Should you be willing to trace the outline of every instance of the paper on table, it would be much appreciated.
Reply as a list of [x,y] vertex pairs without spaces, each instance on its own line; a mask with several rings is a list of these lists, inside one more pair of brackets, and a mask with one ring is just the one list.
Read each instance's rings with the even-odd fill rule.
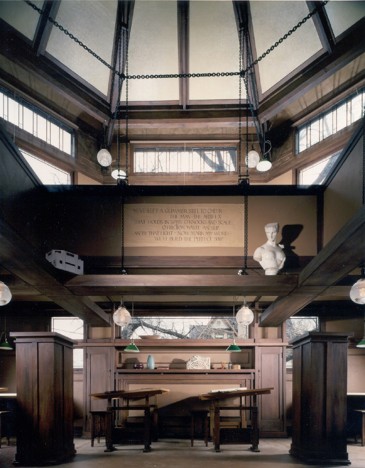
[[234,387],[236,388],[232,388],[218,389],[212,390],[208,393],[212,393],[223,392],[232,391],[247,390],[247,387]]

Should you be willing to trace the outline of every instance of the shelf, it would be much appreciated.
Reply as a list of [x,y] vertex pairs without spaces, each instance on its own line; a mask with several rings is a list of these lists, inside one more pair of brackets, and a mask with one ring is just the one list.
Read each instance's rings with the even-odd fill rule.
[[251,373],[256,371],[253,369],[157,369],[159,368],[153,370],[149,369],[126,369],[117,367],[117,373],[126,374],[188,374],[234,374]]

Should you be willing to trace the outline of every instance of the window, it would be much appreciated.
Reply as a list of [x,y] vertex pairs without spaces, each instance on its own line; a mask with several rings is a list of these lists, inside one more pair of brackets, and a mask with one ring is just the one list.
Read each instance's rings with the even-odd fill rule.
[[[288,342],[310,331],[319,331],[319,321],[318,317],[306,317],[294,316],[286,321],[286,335]],[[287,349],[286,360],[286,368],[292,368],[293,362],[293,354],[292,349]]]
[[74,157],[73,145],[74,137],[73,132],[62,124],[33,106],[19,98],[16,100],[8,95],[5,90],[0,89],[0,117],[14,125],[31,134],[52,146],[69,155]]
[[[80,340],[84,339],[84,321],[76,317],[53,317],[51,323],[51,328],[52,332],[56,332],[69,338],[75,340]],[[73,369],[83,369],[83,349],[73,349]]]
[[298,128],[296,140],[297,149],[297,153],[299,153],[318,143],[331,135],[345,128],[361,118],[364,112],[365,98],[365,90],[364,88],[337,105],[327,112]]
[[135,148],[134,153],[134,173],[151,173],[160,174],[165,173],[169,174],[174,173],[227,173],[237,171],[237,148],[228,146],[226,147],[193,147],[189,148],[185,147],[155,147]]
[[326,158],[319,161],[304,169],[300,170],[299,175],[299,185],[307,185],[322,184],[327,177],[329,175],[341,152],[340,151]]
[[28,153],[22,150],[20,150],[22,154],[33,170],[39,178],[43,184],[48,185],[71,185],[71,177],[70,173],[64,171],[56,167],[51,164],[40,159],[35,156]]
[[245,326],[238,328],[236,319],[233,317],[215,317],[134,317],[129,325],[121,329],[121,338],[124,339],[155,335],[165,339],[218,339],[249,338],[249,327]]

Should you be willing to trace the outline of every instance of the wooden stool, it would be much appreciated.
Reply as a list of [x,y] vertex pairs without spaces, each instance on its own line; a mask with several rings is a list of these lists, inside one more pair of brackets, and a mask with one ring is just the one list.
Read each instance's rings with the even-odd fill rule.
[[209,428],[209,411],[207,410],[195,410],[191,411],[191,447],[193,447],[194,443],[194,438],[197,419],[201,421],[201,425],[203,432],[205,445],[208,446]]
[[108,416],[110,412],[106,411],[90,411],[91,417],[91,446],[94,447],[94,440],[96,437],[99,444],[100,442],[100,437],[106,437],[107,426],[108,422]]

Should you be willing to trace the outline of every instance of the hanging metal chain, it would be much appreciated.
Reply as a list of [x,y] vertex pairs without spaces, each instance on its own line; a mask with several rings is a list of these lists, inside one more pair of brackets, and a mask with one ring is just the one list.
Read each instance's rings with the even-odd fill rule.
[[126,92],[125,113],[125,128],[126,132],[125,139],[125,146],[126,156],[125,154],[126,162],[126,183],[128,183],[129,161],[129,114],[128,110],[129,102],[129,79],[128,75],[129,71],[129,29],[126,28],[125,31],[124,43],[125,47],[124,49],[125,59],[125,71],[126,79],[125,88]]
[[[326,0],[322,2],[285,34],[280,38],[270,47],[254,61],[248,65],[246,69],[235,72],[221,72],[199,73],[162,74],[140,75],[135,75],[127,76],[128,79],[159,79],[182,78],[195,78],[218,77],[227,77],[240,75],[243,76],[295,32],[313,16],[318,12],[318,10],[327,4],[329,0]],[[75,36],[50,16],[47,17],[48,21],[50,22],[62,32],[81,47],[104,65],[114,73],[118,75],[122,78],[127,78],[124,74],[119,72],[98,55]],[[43,10],[30,1],[28,0],[22,0],[41,15],[43,14]]]

